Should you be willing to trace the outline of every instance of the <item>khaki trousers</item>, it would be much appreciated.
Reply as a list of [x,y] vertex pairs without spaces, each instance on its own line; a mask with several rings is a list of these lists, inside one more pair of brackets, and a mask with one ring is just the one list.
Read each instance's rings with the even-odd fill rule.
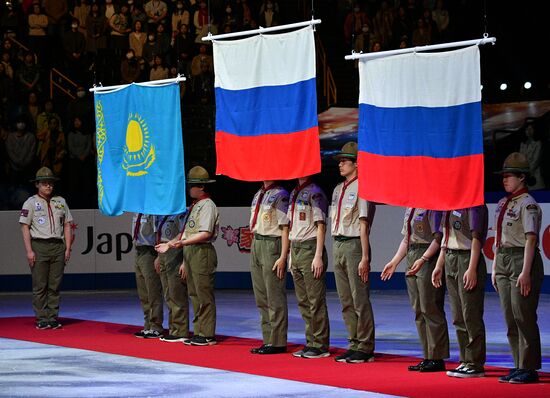
[[33,298],[32,303],[37,322],[49,322],[56,321],[59,313],[60,293],[60,287],[64,271],[65,263],[64,255],[65,249],[65,243],[60,239],[32,239],[31,246],[36,258],[35,264],[31,269]]
[[375,334],[374,319],[370,296],[369,283],[364,283],[358,275],[358,266],[362,256],[361,242],[359,238],[342,241],[334,241],[333,248],[333,257],[336,286],[342,307],[342,314],[348,333],[349,345],[349,349],[370,354],[374,353],[375,339]]
[[209,337],[215,337],[216,319],[216,309],[214,291],[215,274],[217,265],[217,255],[214,246],[210,243],[186,246],[184,249],[184,258],[188,275],[187,280],[188,292],[193,306],[194,312],[193,327],[194,325],[194,335]]
[[287,345],[288,316],[288,312],[286,292],[286,270],[285,276],[282,280],[277,277],[276,272],[272,270],[276,260],[280,257],[281,251],[281,238],[256,236],[253,240],[251,254],[251,275],[255,299],[260,315],[263,343],[279,347]]
[[477,284],[473,290],[467,291],[464,287],[463,277],[468,268],[471,254],[469,250],[447,250],[445,256],[445,265],[446,283],[450,301],[452,315],[460,351],[459,361],[476,370],[483,371],[486,358],[486,340],[485,325],[483,320],[485,283],[487,272],[485,261],[481,253],[477,268]]
[[328,259],[325,249],[323,255],[324,270],[320,279],[314,278],[311,266],[315,254],[316,244],[316,239],[303,242],[291,242],[291,254],[292,274],[294,282],[296,295],[300,312],[305,324],[306,346],[327,350],[329,347],[329,337],[330,331],[328,313],[326,302],[326,270],[328,263]]
[[160,276],[165,300],[169,310],[169,320],[168,327],[170,335],[181,337],[188,337],[189,333],[189,308],[187,287],[187,283],[180,278],[179,269],[183,261],[183,249],[172,249],[164,253],[159,254],[160,268]]
[[542,259],[540,253],[537,248],[531,270],[531,291],[527,297],[521,295],[520,288],[516,287],[517,279],[523,268],[524,248],[499,248],[496,260],[496,280],[499,296],[507,327],[507,334],[516,368],[535,370],[541,368],[541,344],[539,328],[537,322],[537,310],[544,273]]
[[159,332],[163,332],[163,305],[161,280],[154,268],[154,261],[157,255],[154,246],[136,245],[135,266],[135,271],[137,290],[144,316],[144,330],[155,330]]

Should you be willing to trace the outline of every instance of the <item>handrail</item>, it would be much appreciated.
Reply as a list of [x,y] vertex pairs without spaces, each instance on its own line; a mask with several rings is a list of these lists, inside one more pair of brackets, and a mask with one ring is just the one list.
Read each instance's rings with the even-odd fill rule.
[[321,40],[317,39],[316,41],[318,45],[316,45],[317,56],[322,66],[323,95],[326,99],[327,103],[327,108],[336,103],[337,101],[337,90],[331,68],[328,64],[326,52],[323,44]]
[[75,82],[55,68],[50,69],[50,99],[52,99],[54,94],[54,88],[56,88],[72,99],[76,98],[72,93],[59,83],[55,80],[54,75],[59,77],[61,80],[75,88],[79,87]]
[[9,36],[6,38],[11,41],[21,48],[26,51],[30,51],[30,49],[20,42],[14,38]]

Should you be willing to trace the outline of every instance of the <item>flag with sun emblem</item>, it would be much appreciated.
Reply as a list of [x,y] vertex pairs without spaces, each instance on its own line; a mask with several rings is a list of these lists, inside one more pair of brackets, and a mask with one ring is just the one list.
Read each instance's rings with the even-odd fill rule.
[[150,86],[133,84],[106,92],[95,92],[95,101],[98,189],[98,200],[99,208],[104,214],[112,216],[121,215],[124,211],[152,214],[176,214],[184,212],[186,208],[184,167],[179,86],[176,82],[164,85]]

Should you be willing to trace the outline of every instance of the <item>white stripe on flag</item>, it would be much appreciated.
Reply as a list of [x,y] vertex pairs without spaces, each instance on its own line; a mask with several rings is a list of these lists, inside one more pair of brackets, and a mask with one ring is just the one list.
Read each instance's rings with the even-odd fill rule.
[[215,87],[231,90],[241,90],[264,86],[277,86],[291,84],[315,78],[316,74],[315,65],[315,45],[312,26],[307,27],[293,32],[274,35],[259,35],[245,39],[226,41],[213,40],[213,53],[215,72]]
[[[463,49],[439,53],[412,53],[367,61],[359,61],[360,85],[360,94],[359,103],[389,108],[418,106],[425,107],[444,107],[471,103],[481,101],[481,92],[479,50],[478,45]],[[444,78],[448,73],[450,67],[454,70],[452,74],[454,81]]]

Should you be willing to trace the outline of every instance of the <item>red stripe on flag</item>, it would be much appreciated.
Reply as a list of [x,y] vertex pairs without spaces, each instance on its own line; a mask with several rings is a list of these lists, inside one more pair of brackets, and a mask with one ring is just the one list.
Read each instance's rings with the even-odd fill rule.
[[319,173],[321,170],[320,149],[318,127],[316,126],[307,130],[288,134],[269,134],[258,136],[238,136],[220,131],[216,132],[217,174],[226,175],[236,179],[248,181],[283,180],[299,178]]
[[359,151],[358,157],[359,179],[359,196],[366,200],[393,205],[438,210],[449,210],[466,208],[484,204],[484,163],[482,154],[452,158],[435,158],[419,156],[400,157],[375,155],[367,152]]

